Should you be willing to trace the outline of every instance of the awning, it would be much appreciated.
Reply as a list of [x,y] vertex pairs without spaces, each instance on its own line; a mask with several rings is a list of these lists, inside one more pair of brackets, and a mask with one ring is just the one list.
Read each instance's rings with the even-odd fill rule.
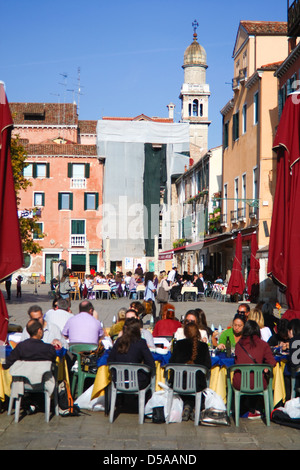
[[159,260],[173,259],[174,255],[184,252],[193,251],[199,251],[202,249],[215,245],[227,242],[236,238],[238,233],[240,232],[242,236],[242,240],[245,241],[251,240],[251,234],[257,230],[257,226],[253,226],[245,229],[239,230],[232,232],[225,232],[221,234],[216,235],[212,237],[208,237],[203,240],[186,245],[159,253]]

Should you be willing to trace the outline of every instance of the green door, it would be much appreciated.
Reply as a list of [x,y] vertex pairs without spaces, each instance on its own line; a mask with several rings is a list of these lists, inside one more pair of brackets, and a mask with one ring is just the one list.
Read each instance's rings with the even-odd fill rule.
[[46,283],[50,283],[51,282],[52,272],[52,268],[51,270],[53,260],[59,260],[59,254],[46,254],[45,257],[45,281]]

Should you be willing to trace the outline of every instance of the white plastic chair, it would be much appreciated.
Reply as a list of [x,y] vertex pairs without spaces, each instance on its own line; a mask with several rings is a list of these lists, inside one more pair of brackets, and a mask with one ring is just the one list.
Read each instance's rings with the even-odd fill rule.
[[[109,363],[108,365],[111,372],[115,371],[115,376],[111,382],[111,397],[109,418],[109,422],[113,424],[117,394],[134,394],[138,395],[139,405],[139,424],[143,424],[144,420],[145,399],[146,393],[150,388],[153,394],[155,387],[155,375],[150,367],[144,364],[122,363]],[[138,380],[138,371],[141,370],[147,372],[151,378],[149,385],[144,389],[140,390]]]
[[168,390],[167,403],[167,416],[166,423],[169,423],[170,414],[172,406],[174,392],[180,395],[195,395],[195,418],[194,425],[198,426],[200,417],[201,405],[202,391],[197,391],[197,385],[196,376],[197,372],[201,372],[205,375],[207,384],[208,386],[209,376],[210,374],[208,369],[204,366],[193,364],[169,364],[165,366],[166,381],[168,378],[168,372],[173,370],[173,383]]
[[[57,382],[56,377],[58,368],[49,361],[16,361],[10,369],[12,378],[11,392],[8,409],[8,415],[11,415],[14,402],[15,400],[15,422],[17,423],[19,420],[21,405],[21,399],[25,392],[34,393],[44,393],[45,403],[45,421],[49,423],[50,417],[50,413],[51,397],[53,394],[55,410],[55,415],[59,416],[58,403]],[[34,370],[32,375],[26,373],[26,366],[38,369],[39,366],[45,370],[41,374],[41,381],[37,383],[34,379]],[[29,378],[31,375],[31,381]]]

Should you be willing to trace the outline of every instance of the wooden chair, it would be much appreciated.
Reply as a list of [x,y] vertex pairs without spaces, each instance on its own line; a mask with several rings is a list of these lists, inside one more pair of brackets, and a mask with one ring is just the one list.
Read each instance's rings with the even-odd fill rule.
[[81,293],[80,291],[78,278],[70,278],[70,283],[75,290],[70,292],[70,297],[72,300],[76,300],[76,296],[78,295],[78,299],[80,300],[81,298]]

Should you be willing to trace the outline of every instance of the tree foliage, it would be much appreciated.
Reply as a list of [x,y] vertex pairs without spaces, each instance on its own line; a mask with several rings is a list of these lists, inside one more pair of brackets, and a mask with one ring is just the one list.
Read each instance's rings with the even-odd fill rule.
[[[24,177],[23,172],[24,168],[29,165],[26,162],[27,153],[20,141],[19,136],[11,137],[11,159],[17,203],[18,208],[22,199],[19,197],[20,191],[26,191],[32,184],[28,179]],[[37,232],[40,237],[42,234],[37,223],[40,219],[34,214],[32,218],[27,218],[23,217],[19,218],[20,234],[24,253],[35,254],[41,252],[41,247],[38,242],[34,241],[32,236],[33,232]],[[25,208],[29,211],[35,213],[34,208]]]

